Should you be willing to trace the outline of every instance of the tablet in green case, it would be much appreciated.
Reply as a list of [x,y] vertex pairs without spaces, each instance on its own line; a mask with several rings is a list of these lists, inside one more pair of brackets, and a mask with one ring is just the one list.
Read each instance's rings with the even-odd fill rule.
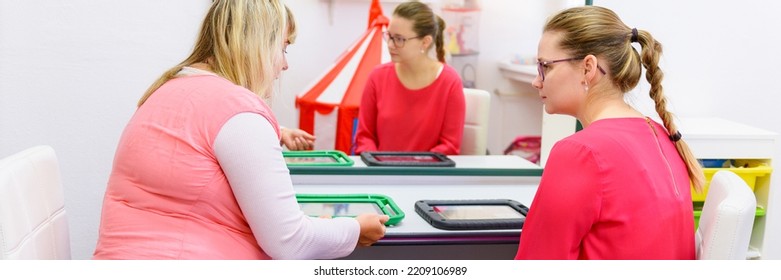
[[283,156],[288,166],[352,166],[355,162],[341,151],[333,150],[318,150],[314,151],[283,151]]
[[390,226],[398,223],[404,218],[405,214],[390,197],[378,194],[297,194],[296,197],[303,212],[307,215],[317,217],[326,215],[334,217],[353,217],[365,213],[374,213],[382,215],[387,215],[391,218],[385,224]]

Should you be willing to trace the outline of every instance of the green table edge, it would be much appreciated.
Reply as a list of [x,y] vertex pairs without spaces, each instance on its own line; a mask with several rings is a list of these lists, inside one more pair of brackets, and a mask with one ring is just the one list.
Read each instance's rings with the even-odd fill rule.
[[379,166],[363,167],[342,168],[329,166],[289,166],[290,174],[293,175],[381,175],[404,176],[416,175],[431,176],[541,176],[543,172],[543,168],[535,169],[504,169],[482,168],[465,168],[443,167],[383,167]]

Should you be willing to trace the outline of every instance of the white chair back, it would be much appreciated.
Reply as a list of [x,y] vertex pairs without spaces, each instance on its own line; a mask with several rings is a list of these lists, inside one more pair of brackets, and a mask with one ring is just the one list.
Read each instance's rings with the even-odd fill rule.
[[70,244],[59,165],[53,148],[46,146],[36,146],[0,160],[0,259],[70,259]]
[[743,180],[733,172],[726,170],[720,170],[713,177],[706,197],[696,233],[697,259],[723,259],[746,260],[756,209],[756,198],[753,192]]
[[487,151],[488,126],[489,118],[491,96],[487,91],[478,89],[464,88],[466,110],[465,111],[465,124],[460,151],[460,155],[485,155]]

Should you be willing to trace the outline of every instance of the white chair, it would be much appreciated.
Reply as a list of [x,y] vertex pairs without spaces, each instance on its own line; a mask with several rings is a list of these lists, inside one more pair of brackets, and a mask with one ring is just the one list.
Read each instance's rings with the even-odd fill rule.
[[714,174],[706,197],[696,233],[696,245],[697,259],[727,259],[746,260],[756,209],[756,199],[754,193],[741,178],[731,171],[721,170]]
[[487,151],[487,144],[488,126],[491,96],[487,91],[478,89],[464,88],[465,100],[465,123],[460,151],[460,155],[485,155]]
[[0,160],[0,259],[71,259],[68,226],[64,204],[64,199],[58,161],[53,148],[46,146],[35,146]]

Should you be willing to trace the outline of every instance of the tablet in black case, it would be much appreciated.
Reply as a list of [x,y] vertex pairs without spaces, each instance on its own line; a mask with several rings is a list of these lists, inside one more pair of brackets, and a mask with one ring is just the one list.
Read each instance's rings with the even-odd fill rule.
[[455,166],[455,162],[443,154],[434,152],[378,152],[361,152],[361,158],[368,166],[394,166],[417,167],[451,167]]
[[415,211],[425,220],[436,228],[448,230],[478,230],[501,229],[521,229],[525,220],[528,211],[528,207],[516,201],[507,199],[493,199],[491,200],[420,200],[415,203]]

